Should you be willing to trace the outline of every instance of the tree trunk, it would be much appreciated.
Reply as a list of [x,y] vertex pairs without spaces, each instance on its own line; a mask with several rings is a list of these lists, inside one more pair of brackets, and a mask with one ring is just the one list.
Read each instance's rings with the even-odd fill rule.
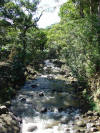
[[84,7],[83,9],[83,4],[80,0],[80,15],[83,19],[84,17],[84,13],[83,11]]
[[98,7],[97,8],[98,1],[96,0],[89,0],[90,6],[90,15],[96,15],[98,11],[97,9]]

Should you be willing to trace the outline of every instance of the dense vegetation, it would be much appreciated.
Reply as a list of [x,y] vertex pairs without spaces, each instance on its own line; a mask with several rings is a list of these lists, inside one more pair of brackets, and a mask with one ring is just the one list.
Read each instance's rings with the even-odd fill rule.
[[[16,84],[20,81],[19,77],[24,80],[23,78],[26,66],[32,62],[40,62],[46,56],[48,51],[48,58],[58,58],[66,61],[66,63],[70,68],[73,74],[83,86],[85,88],[83,92],[86,97],[90,100],[92,95],[92,101],[93,99],[97,103],[97,107],[99,107],[100,101],[100,0],[88,0],[90,1],[84,0],[69,0],[61,6],[60,10],[59,15],[61,19],[60,23],[53,25],[45,30],[37,28],[37,23],[41,17],[42,14],[38,17],[35,16],[37,10],[37,6],[40,2],[36,0],[31,1],[27,0],[1,0],[0,3],[0,57],[0,61],[6,61],[11,63],[13,72],[14,72],[13,77],[14,77],[12,83]],[[9,92],[8,90],[9,86],[8,85],[6,91]],[[89,97],[87,93],[92,94]]]
[[91,101],[91,96],[87,96],[87,93],[91,93],[92,97],[92,100],[95,100],[97,107],[100,101],[100,1],[98,0],[93,1],[93,0],[88,1],[84,0],[68,0],[60,9],[60,13],[59,13],[61,20],[59,24],[57,24],[53,25],[49,30],[48,28],[47,36],[48,40],[47,41],[47,46],[51,52],[54,51],[55,55],[52,55],[66,60],[67,65],[69,66],[73,73],[73,74],[80,82],[86,90],[84,90],[84,93],[89,100]]
[[[17,88],[15,87],[25,81],[25,75],[24,75],[26,68],[26,66],[32,62],[34,59],[35,64],[41,61],[42,58],[37,58],[40,57],[44,57],[45,54],[43,50],[44,50],[44,46],[46,41],[46,36],[43,30],[39,29],[38,30],[37,23],[42,15],[42,13],[37,17],[35,16],[37,9],[37,8],[39,1],[35,0],[33,2],[28,0],[12,0],[14,1],[8,0],[1,0],[0,3],[0,49],[0,60],[2,65],[3,63],[1,62],[5,62],[10,64],[10,66],[12,67],[8,67],[9,65],[5,65],[9,68],[7,69],[3,71],[2,67],[1,66],[0,73],[1,71],[0,77],[0,81],[2,84],[0,86],[1,92],[5,92],[4,93],[0,93],[1,95],[5,93],[9,94],[8,93],[14,89],[11,89],[11,87]],[[7,82],[3,83],[1,82],[4,80],[7,80]],[[8,71],[10,71],[10,69],[11,68],[11,71],[7,74]],[[4,71],[6,71],[5,73],[4,75]],[[6,86],[3,84],[7,84]],[[5,91],[6,89],[6,93]]]

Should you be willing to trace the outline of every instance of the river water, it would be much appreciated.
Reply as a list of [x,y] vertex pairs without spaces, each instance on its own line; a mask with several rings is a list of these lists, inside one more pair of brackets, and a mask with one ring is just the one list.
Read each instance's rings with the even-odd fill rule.
[[19,117],[22,119],[21,132],[24,133],[72,133],[77,133],[78,127],[74,124],[81,118],[77,95],[74,94],[73,88],[70,87],[69,82],[65,79],[63,75],[60,74],[61,70],[61,68],[59,67],[55,67],[57,66],[48,60],[46,60],[45,63],[43,72],[36,77],[36,79],[27,81],[20,91],[18,93],[14,100],[12,100],[12,104],[11,109],[15,115]]

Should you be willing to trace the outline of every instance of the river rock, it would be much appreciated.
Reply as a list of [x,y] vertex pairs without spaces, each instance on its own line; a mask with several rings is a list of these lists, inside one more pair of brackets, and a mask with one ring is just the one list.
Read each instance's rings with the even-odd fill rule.
[[1,115],[0,116],[0,133],[20,133],[20,127],[19,122],[14,119],[13,118],[10,114],[3,114]]
[[93,112],[92,111],[88,111],[86,115],[89,116],[93,116]]
[[20,101],[22,102],[26,102],[26,98],[21,98]]
[[44,107],[39,111],[42,113],[46,113],[47,112],[47,108],[45,107]]
[[32,88],[36,88],[37,86],[38,85],[33,85],[35,84],[31,85]]
[[60,71],[61,76],[62,75],[65,75],[66,73],[66,71]]
[[11,105],[11,102],[10,101],[6,101],[8,102],[5,102],[5,105],[8,109]]
[[80,127],[85,127],[86,125],[87,124],[83,122],[85,121],[80,120],[75,123]]
[[64,111],[64,108],[60,107],[62,108],[58,108],[59,113],[60,112]]
[[94,116],[100,116],[100,114],[98,112],[94,112]]
[[61,123],[63,124],[67,124],[70,120],[72,118],[68,117],[63,117],[65,118],[61,118]]
[[52,93],[57,92],[57,90],[56,89],[52,89]]
[[68,132],[71,130],[69,128],[65,130]]
[[8,108],[5,106],[1,106],[0,109],[0,116],[2,114],[6,114],[8,112]]
[[77,133],[86,133],[84,129],[81,129],[80,131],[80,129],[75,132]]
[[93,120],[96,121],[99,119],[99,116],[94,116]]
[[95,127],[94,127],[89,130],[92,132],[97,132],[99,130]]
[[32,132],[36,130],[37,128],[37,126],[33,126],[28,128],[28,132]]
[[43,91],[42,93],[41,91],[39,94],[40,97],[43,97],[44,95]]

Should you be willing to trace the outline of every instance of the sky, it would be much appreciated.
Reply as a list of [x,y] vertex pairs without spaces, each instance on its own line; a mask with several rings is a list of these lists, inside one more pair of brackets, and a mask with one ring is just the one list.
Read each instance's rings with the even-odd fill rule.
[[58,16],[59,10],[61,5],[67,1],[68,0],[41,0],[39,5],[38,8],[40,11],[41,13],[41,11],[46,9],[47,11],[44,12],[38,23],[38,27],[41,28],[46,28],[46,27],[59,22],[60,21],[60,17]]

